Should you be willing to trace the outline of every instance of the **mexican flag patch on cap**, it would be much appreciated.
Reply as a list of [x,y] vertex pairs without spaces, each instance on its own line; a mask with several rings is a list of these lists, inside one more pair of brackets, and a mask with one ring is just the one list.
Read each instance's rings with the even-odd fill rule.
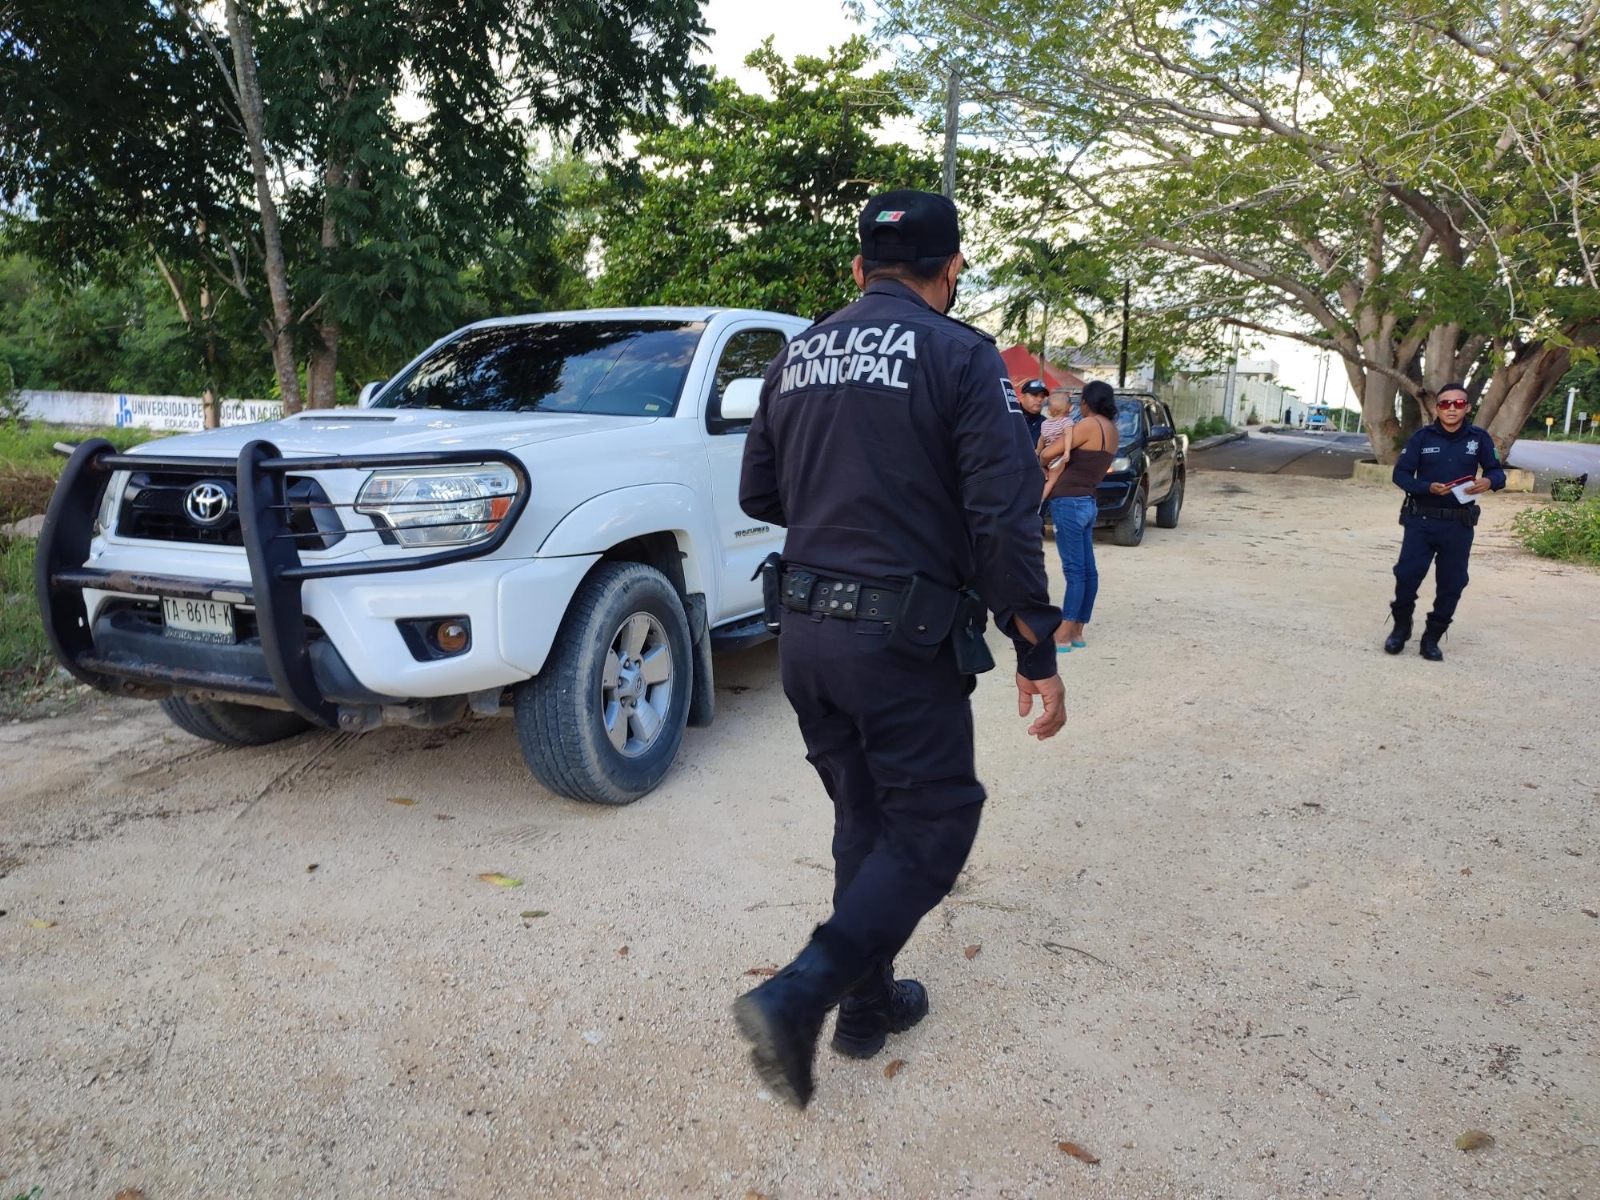
[[904,210],[887,210],[879,213],[876,218],[877,223],[895,223],[900,221],[905,214]]

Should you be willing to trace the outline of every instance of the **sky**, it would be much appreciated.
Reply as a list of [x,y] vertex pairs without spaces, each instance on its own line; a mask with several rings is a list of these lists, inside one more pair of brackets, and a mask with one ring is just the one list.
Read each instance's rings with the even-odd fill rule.
[[[821,54],[863,29],[847,16],[840,0],[787,0],[781,3],[757,3],[752,0],[707,0],[703,14],[712,31],[705,59],[719,74],[732,77],[740,86],[757,91],[762,82],[758,74],[743,67],[743,58],[770,35],[779,53],[790,58],[797,54]],[[1294,389],[1300,399],[1315,400],[1319,351],[1287,338],[1262,338],[1260,347],[1241,350],[1241,356],[1274,359],[1279,365],[1279,382]],[[1326,393],[1327,403],[1355,406],[1342,365],[1331,362]]]

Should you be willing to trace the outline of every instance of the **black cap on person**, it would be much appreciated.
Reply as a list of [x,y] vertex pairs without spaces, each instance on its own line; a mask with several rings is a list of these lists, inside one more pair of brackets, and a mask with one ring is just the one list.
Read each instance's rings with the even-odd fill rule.
[[910,189],[897,189],[878,194],[869,199],[859,219],[861,254],[869,261],[913,261],[918,259],[948,257],[960,251],[959,222],[955,205],[943,195]]

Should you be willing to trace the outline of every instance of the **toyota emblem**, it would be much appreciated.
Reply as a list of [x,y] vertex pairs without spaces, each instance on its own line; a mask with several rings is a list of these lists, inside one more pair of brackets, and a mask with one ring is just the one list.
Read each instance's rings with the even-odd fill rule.
[[185,497],[184,508],[191,521],[200,526],[209,527],[217,525],[226,518],[232,505],[230,490],[223,484],[210,481],[204,481],[192,486]]

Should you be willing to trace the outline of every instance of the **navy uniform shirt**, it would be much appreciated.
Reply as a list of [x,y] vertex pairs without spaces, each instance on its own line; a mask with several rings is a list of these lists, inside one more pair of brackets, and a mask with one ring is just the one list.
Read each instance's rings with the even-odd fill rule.
[[[886,582],[921,574],[948,586],[970,586],[982,596],[1002,630],[1017,643],[1019,670],[1027,678],[1045,678],[1057,672],[1052,635],[1061,615],[1049,600],[1038,515],[1042,479],[1022,411],[992,337],[939,314],[903,283],[882,280],[868,285],[860,299],[795,337],[767,370],[761,402],[747,437],[740,488],[740,505],[751,518],[787,527],[784,560],[843,577]],[[1038,637],[1032,647],[1015,627],[1019,618]]]
[[1434,495],[1429,491],[1432,483],[1451,483],[1464,478],[1477,478],[1480,466],[1495,492],[1506,487],[1506,479],[1491,437],[1483,428],[1465,423],[1452,435],[1436,422],[1419,429],[1410,439],[1393,468],[1393,482],[1425,507],[1459,510],[1462,506],[1452,494]]

